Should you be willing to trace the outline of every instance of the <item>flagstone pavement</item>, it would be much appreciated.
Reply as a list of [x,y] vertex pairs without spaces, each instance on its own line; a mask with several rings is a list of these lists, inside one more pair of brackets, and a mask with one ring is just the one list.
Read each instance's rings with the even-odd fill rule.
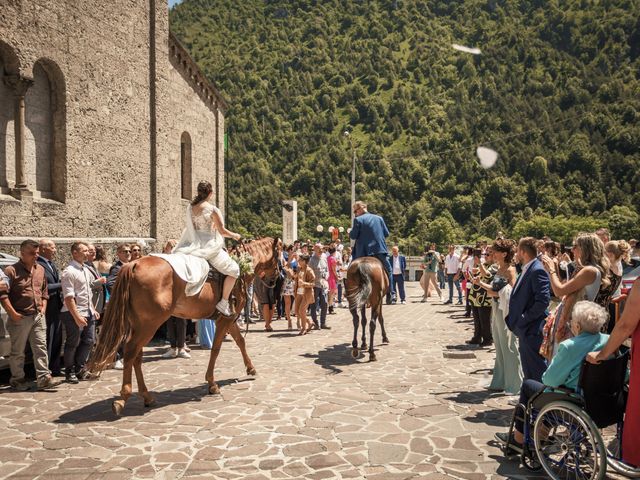
[[143,366],[146,382],[157,398],[157,406],[146,410],[138,397],[131,398],[120,418],[112,416],[110,402],[120,388],[121,372],[106,370],[100,380],[60,386],[56,392],[13,392],[4,387],[0,391],[0,478],[22,479],[45,478],[59,479],[202,478],[257,480],[262,479],[434,479],[534,478],[514,461],[504,460],[492,437],[496,431],[504,431],[512,408],[505,397],[485,390],[493,362],[493,350],[463,350],[464,340],[470,338],[471,322],[463,317],[462,307],[442,305],[439,301],[419,303],[418,284],[408,284],[408,305],[384,306],[390,345],[381,346],[378,328],[376,345],[378,362],[368,362],[366,356],[353,360],[350,351],[352,324],[346,308],[328,318],[331,330],[316,331],[302,338],[286,330],[286,321],[276,321],[274,333],[264,333],[260,323],[253,325],[247,337],[249,353],[259,374],[246,378],[239,351],[230,340],[224,343],[215,374],[221,386],[221,395],[207,395],[203,377],[209,352],[193,348],[193,359],[162,359],[163,348],[147,348]]

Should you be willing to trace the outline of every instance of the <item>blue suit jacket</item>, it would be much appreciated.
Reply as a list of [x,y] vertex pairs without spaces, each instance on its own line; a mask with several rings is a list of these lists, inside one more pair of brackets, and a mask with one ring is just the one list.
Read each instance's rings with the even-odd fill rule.
[[[404,255],[399,254],[398,257],[399,257],[400,267],[403,273],[406,269],[406,259]],[[391,265],[392,271],[393,273],[393,255],[389,253],[388,258]]]
[[389,235],[388,229],[382,217],[367,212],[364,214],[354,218],[353,226],[349,237],[356,242],[352,254],[352,258],[354,259],[366,256],[372,256],[378,254],[387,254],[388,252],[385,240]]
[[509,311],[506,321],[508,328],[519,337],[540,334],[546,317],[550,299],[550,281],[549,276],[538,259],[535,259],[516,286],[511,295],[509,305]]

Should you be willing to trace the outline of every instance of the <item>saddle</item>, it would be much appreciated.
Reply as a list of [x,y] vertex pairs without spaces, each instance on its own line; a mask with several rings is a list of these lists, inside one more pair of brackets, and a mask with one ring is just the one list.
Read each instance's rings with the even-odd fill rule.
[[[221,273],[214,268],[210,266],[207,277],[206,282],[211,284],[212,289],[215,293],[215,297],[219,299],[221,296],[223,283],[227,276]],[[238,300],[235,294],[235,288],[231,293],[230,300],[229,298],[231,311],[234,312],[235,310],[236,303]],[[213,311],[209,317],[210,318],[215,319],[221,316],[220,312],[214,307]]]

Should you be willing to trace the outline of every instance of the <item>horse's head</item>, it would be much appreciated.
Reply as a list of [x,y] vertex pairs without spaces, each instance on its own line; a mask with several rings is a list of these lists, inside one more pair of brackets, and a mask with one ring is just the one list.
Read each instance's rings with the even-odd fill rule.
[[253,262],[254,272],[256,276],[260,276],[265,279],[275,279],[279,271],[279,259],[283,247],[282,242],[279,238],[266,237],[261,239],[250,242],[244,245],[245,248],[253,258]]

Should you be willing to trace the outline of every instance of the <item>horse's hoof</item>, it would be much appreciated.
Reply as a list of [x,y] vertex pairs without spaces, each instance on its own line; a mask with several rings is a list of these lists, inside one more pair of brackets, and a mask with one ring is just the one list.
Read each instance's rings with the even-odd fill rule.
[[212,394],[220,394],[220,389],[218,385],[216,384],[212,384],[214,385],[209,386],[209,393]]
[[250,367],[252,368],[247,368],[247,375],[254,376],[257,374],[255,367]]
[[121,416],[124,408],[124,401],[120,400],[117,400],[112,403],[112,412],[117,416]]
[[384,344],[388,344],[390,343],[388,337],[387,339],[386,337],[382,339],[382,343]]
[[359,354],[359,351],[357,347],[353,347],[355,348],[352,348],[352,352],[351,353],[353,358],[358,358]]
[[377,360],[376,355],[372,353],[371,353],[369,357],[369,361],[372,362],[378,361]]
[[368,346],[367,348],[367,344],[362,344],[360,348],[360,350],[364,351],[367,350]]
[[156,404],[156,400],[152,398],[152,399],[144,401],[144,406],[147,408],[151,408],[155,406]]

